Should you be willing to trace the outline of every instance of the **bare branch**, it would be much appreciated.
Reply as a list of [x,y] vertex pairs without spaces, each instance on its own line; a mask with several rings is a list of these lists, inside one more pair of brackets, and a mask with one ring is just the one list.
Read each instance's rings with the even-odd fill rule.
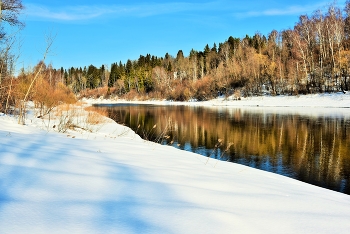
[[41,73],[44,65],[44,61],[46,60],[47,56],[49,53],[54,40],[54,37],[50,36],[47,36],[46,41],[47,45],[45,51],[43,55],[43,60],[40,64],[40,66],[37,71],[27,90],[27,91],[20,105],[20,113],[18,123],[20,124],[24,124],[24,117],[26,109],[25,106],[27,99],[34,84],[37,79]]
[[1,16],[1,21],[4,21],[8,23],[13,26],[24,26],[24,23],[23,23],[18,20],[18,16],[22,9],[23,11],[24,7],[21,0],[3,0],[1,1],[0,2],[1,6],[0,4],[1,12],[0,10]]

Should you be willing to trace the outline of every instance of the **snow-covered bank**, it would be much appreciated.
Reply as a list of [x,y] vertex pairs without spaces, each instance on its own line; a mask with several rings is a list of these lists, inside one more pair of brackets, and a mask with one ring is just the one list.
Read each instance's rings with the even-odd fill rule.
[[164,146],[144,141],[126,127],[110,122],[103,124],[98,132],[86,134],[72,131],[65,134],[42,130],[41,119],[29,119],[26,126],[17,125],[15,119],[7,116],[0,116],[0,233],[177,233],[347,233],[350,229],[350,196],[310,185],[285,177],[239,165],[210,159],[206,165],[207,158],[188,152],[178,150],[169,146]]
[[146,101],[129,101],[121,100],[99,99],[85,99],[85,101],[91,104],[102,104],[125,103],[157,104],[168,105],[180,105],[203,106],[221,106],[244,107],[304,107],[327,108],[350,108],[350,91],[345,94],[341,93],[336,93],[328,94],[328,93],[308,95],[290,96],[260,96],[248,97],[246,98],[242,97],[241,100],[234,100],[232,96],[227,98],[221,97],[208,101],[199,102],[195,101],[186,102],[160,101],[156,100]]

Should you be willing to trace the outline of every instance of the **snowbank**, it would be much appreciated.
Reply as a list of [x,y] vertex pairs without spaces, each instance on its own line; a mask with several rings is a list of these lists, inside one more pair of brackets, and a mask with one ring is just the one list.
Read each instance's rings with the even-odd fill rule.
[[84,99],[84,101],[90,104],[103,104],[126,103],[154,104],[167,105],[179,105],[202,106],[220,106],[243,107],[306,107],[339,108],[350,108],[350,91],[345,94],[341,92],[329,94],[327,93],[319,94],[308,95],[290,96],[258,96],[243,98],[242,96],[241,100],[234,100],[232,96],[227,98],[221,97],[208,101],[198,102],[194,101],[184,102],[180,102],[161,100],[139,101],[127,101],[120,99],[117,100],[113,99]]
[[71,131],[64,134],[53,132],[52,127],[46,129],[47,123],[40,119],[29,118],[26,126],[19,126],[14,118],[0,115],[0,233],[135,233],[348,233],[350,229],[350,196],[314,186],[282,176],[236,164],[210,159],[206,164],[207,158],[188,152],[142,140],[131,129],[111,122],[105,123],[94,133]]

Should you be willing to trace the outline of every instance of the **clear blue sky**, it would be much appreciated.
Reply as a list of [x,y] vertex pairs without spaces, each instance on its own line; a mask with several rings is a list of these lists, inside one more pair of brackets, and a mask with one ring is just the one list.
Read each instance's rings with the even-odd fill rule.
[[[285,29],[292,28],[301,14],[311,14],[318,9],[325,10],[332,1],[291,0],[250,0],[240,1],[218,0],[192,0],[166,1],[162,0],[144,1],[131,0],[125,1],[99,0],[21,0],[26,8],[21,17],[27,26],[20,32],[21,48],[21,56],[18,62],[17,69],[33,66],[41,59],[46,46],[45,39],[47,34],[55,35],[53,47],[47,59],[47,63],[51,63],[56,68],[83,67],[92,64],[99,67],[103,64],[110,66],[111,63],[115,62],[138,59],[140,55],[150,54],[163,57],[167,52],[175,57],[179,49],[182,49],[186,57],[191,49],[202,50],[207,43],[211,46],[215,43],[224,42],[230,36],[242,38],[247,34],[251,36],[258,32],[266,35],[274,29],[279,31]],[[345,0],[339,0],[337,5],[343,9]]]

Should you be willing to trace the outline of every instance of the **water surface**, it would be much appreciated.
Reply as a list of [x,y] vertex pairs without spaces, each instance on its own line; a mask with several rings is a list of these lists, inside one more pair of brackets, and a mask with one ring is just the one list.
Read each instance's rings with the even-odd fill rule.
[[261,107],[249,108],[242,108],[174,106],[140,105],[134,104],[118,104],[98,107],[107,109],[110,117],[119,123],[127,125],[145,139],[174,146],[181,149],[198,153],[204,156],[237,163],[287,176],[308,183],[348,194],[350,193],[350,115],[340,112],[336,109],[330,109],[319,112],[305,108],[298,109],[288,108],[265,108]]

